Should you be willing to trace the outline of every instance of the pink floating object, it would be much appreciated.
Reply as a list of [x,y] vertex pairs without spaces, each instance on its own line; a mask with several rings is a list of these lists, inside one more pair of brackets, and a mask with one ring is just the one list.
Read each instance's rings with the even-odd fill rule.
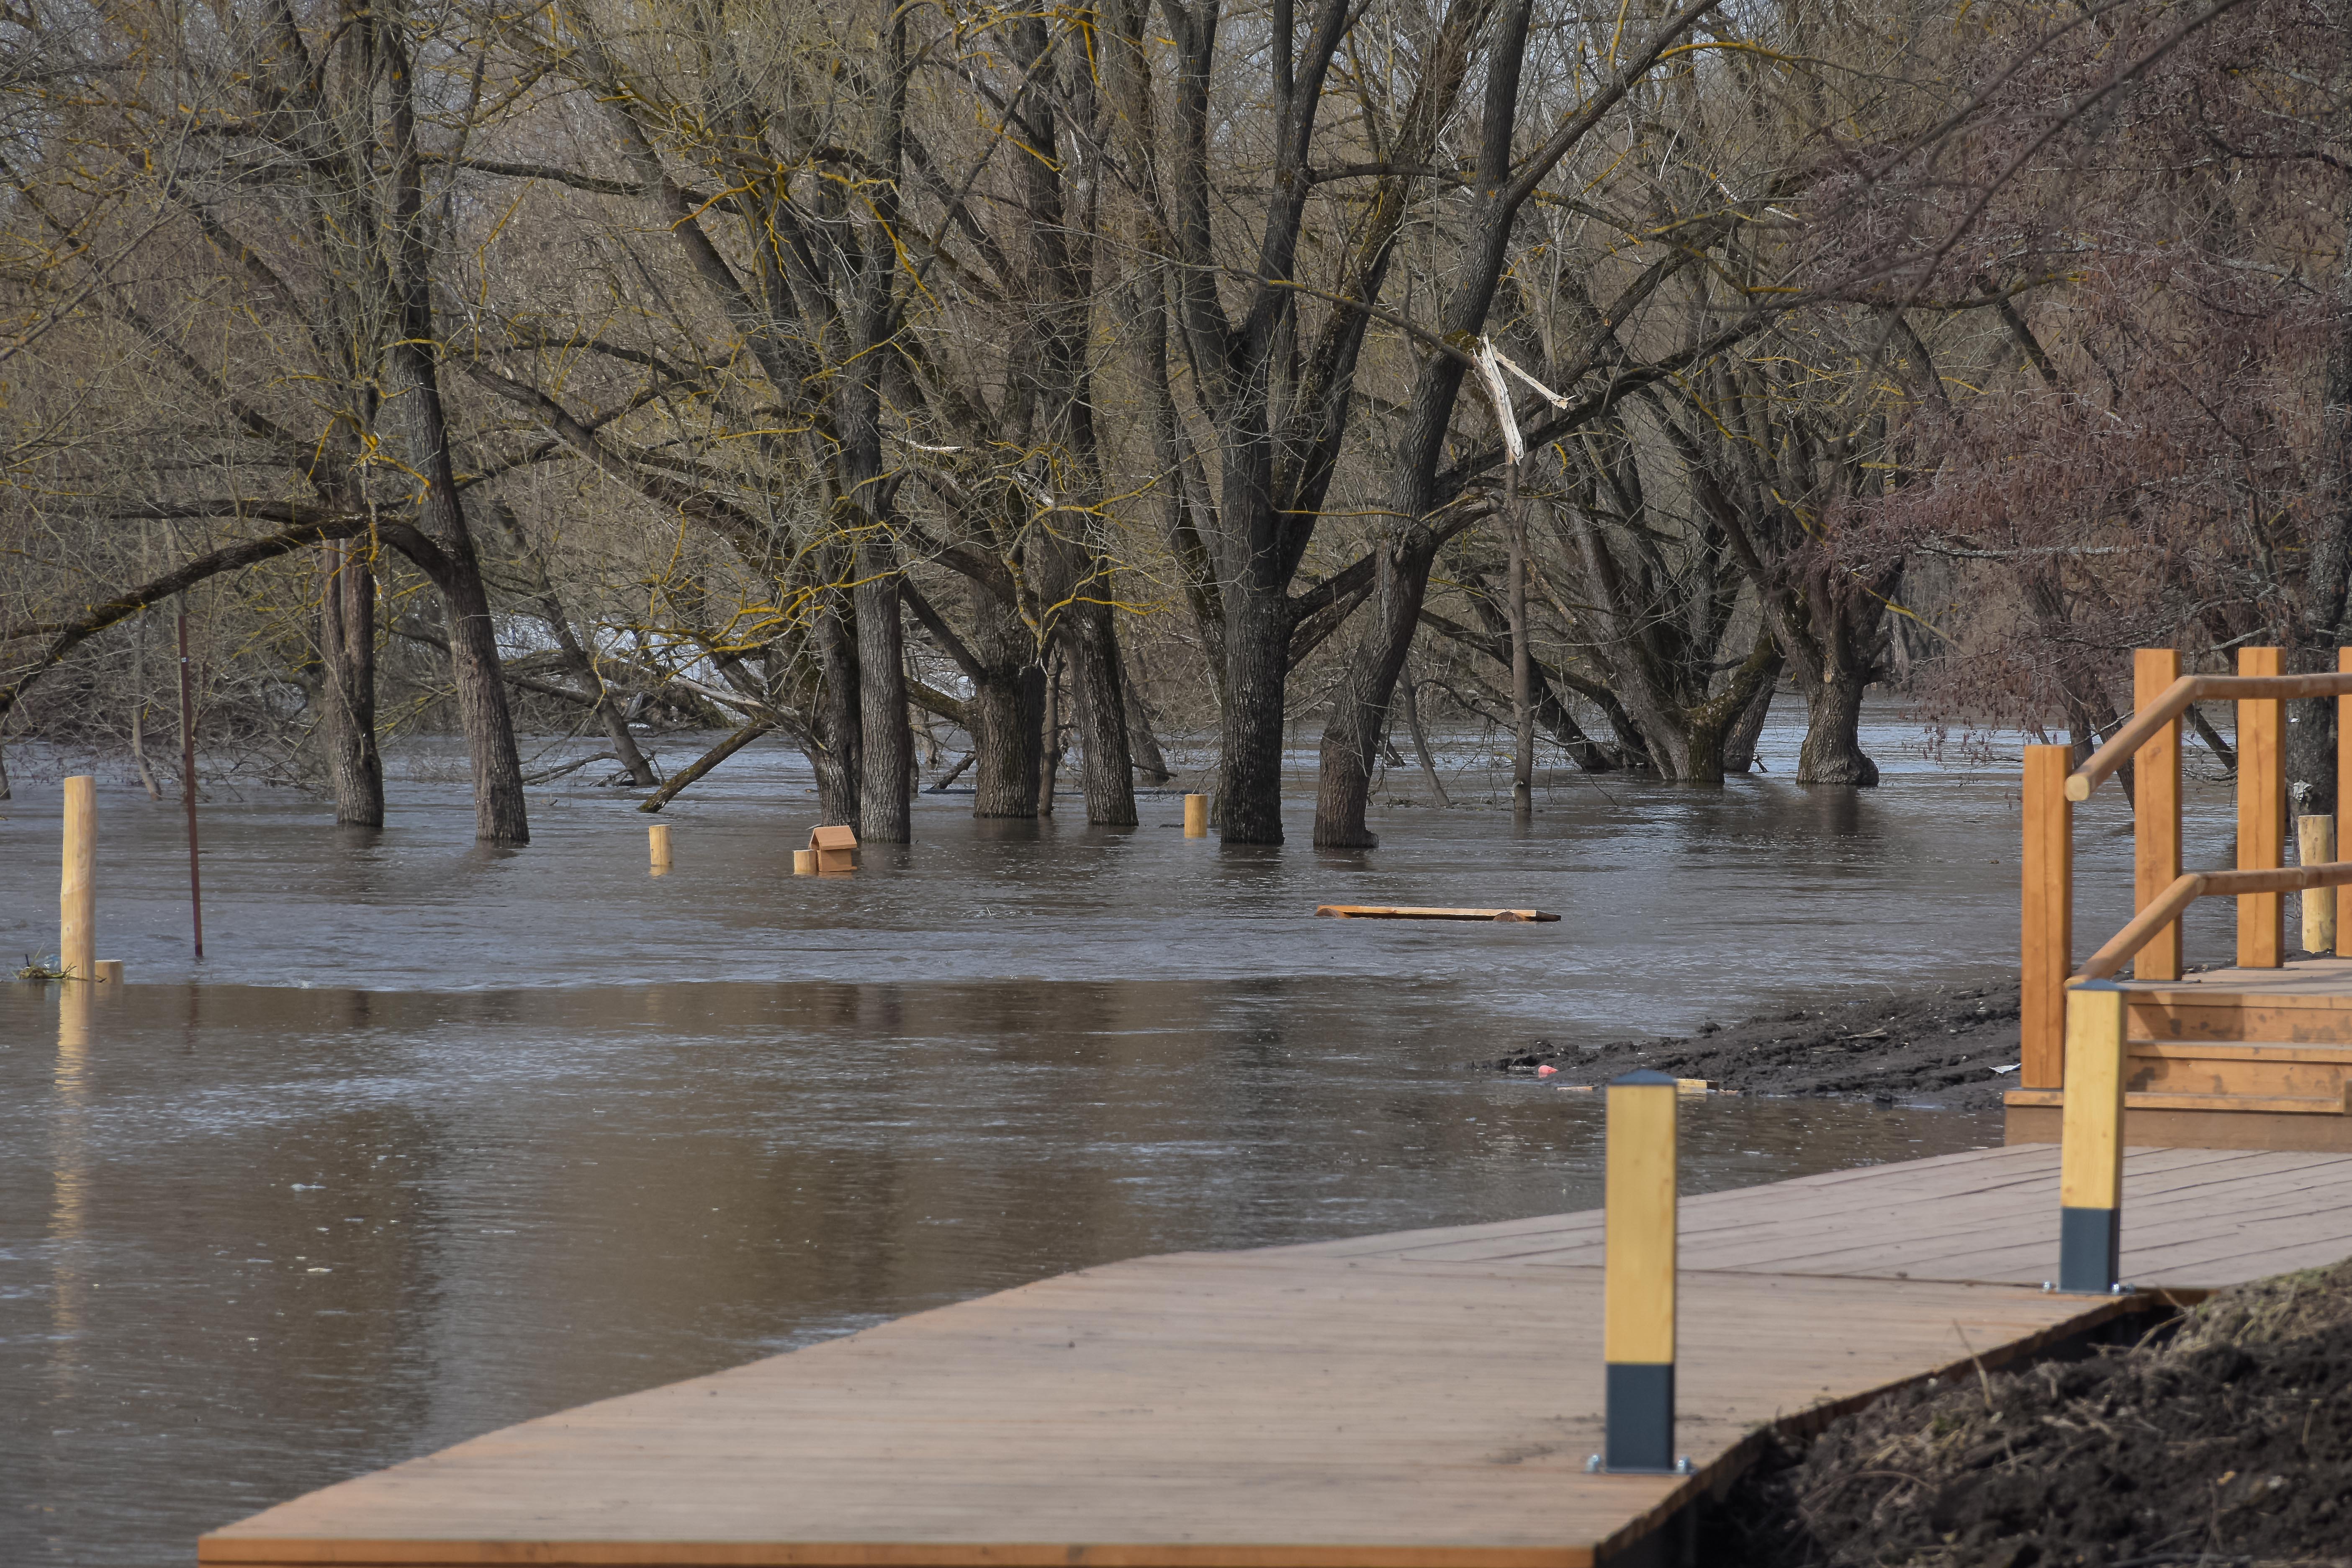
[[1555,1066],[1544,1065],[1538,1067],[1536,1070],[1536,1076],[1540,1079],[1556,1075],[1559,1069]]

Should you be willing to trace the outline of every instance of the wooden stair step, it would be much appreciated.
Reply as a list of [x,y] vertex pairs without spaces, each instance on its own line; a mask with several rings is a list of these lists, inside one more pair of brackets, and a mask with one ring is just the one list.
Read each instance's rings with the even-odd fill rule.
[[[2125,1096],[2126,1110],[2201,1111],[2211,1110],[2254,1113],[2288,1113],[2345,1115],[2352,1112],[2352,1086],[2343,1095],[2323,1096],[2236,1095],[2127,1091]],[[2063,1091],[2052,1089],[2016,1089],[2005,1093],[2006,1105],[2063,1107]]]
[[2210,1041],[2184,1039],[2133,1037],[2126,1043],[2130,1055],[2172,1059],[2222,1059],[2352,1065],[2352,1041],[2341,1046],[2288,1042]]

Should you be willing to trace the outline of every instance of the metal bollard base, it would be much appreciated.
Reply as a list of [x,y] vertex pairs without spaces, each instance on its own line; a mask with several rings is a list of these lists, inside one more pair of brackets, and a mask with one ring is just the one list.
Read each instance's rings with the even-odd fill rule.
[[1676,1474],[1674,1451],[1675,1365],[1670,1363],[1607,1363],[1604,1448],[1601,1468],[1608,1473]]
[[2062,1209],[2060,1271],[2056,1289],[2065,1293],[2105,1295],[2114,1293],[2119,1270],[2120,1213],[2117,1209],[2065,1207]]

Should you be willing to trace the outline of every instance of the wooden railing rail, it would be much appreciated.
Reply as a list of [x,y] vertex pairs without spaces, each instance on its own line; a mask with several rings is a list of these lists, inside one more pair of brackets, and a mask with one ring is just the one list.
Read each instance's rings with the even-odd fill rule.
[[2336,862],[2267,870],[2225,870],[2181,875],[2096,952],[2071,978],[2070,984],[2110,978],[2200,898],[2301,891],[2352,885],[2352,862]]
[[2278,700],[2352,696],[2352,671],[2292,676],[2259,677],[2209,675],[2179,677],[2149,705],[2143,706],[2065,781],[2065,798],[2077,803],[2087,801],[2101,784],[2116,773],[2167,726],[2182,716],[2192,704],[2204,700]]

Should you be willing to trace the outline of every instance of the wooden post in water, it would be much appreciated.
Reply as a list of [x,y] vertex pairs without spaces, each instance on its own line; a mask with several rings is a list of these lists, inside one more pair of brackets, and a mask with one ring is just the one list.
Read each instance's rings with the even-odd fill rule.
[[1184,796],[1183,831],[1186,837],[1205,837],[1208,831],[1208,796],[1203,794],[1189,794]]
[[2021,931],[2021,1030],[2020,1088],[2060,1089],[2063,1075],[2066,980],[2071,971],[2071,805],[2063,792],[2071,765],[2071,748],[2065,745],[2032,745],[2024,747],[2022,876]]
[[119,986],[123,983],[125,976],[125,963],[121,960],[110,960],[100,959],[94,962],[94,979],[101,984]]
[[2125,1088],[2126,992],[2111,981],[2092,981],[2073,987],[2068,993],[2065,1083],[2062,1115],[2061,1253],[2058,1289],[2066,1292],[2108,1294],[2117,1284]]
[[672,862],[669,825],[656,824],[649,826],[648,832],[651,875],[665,875],[671,868]]
[[[2283,865],[2285,808],[2283,769],[2284,701],[2276,699],[2240,700],[2237,704],[2238,808],[2238,868],[2273,870]],[[2283,896],[2280,892],[2241,894],[2237,900],[2236,963],[2246,968],[2277,968],[2281,963]],[[2276,647],[2241,647],[2236,670],[2241,677],[2272,677],[2283,673],[2282,650]]]
[[[2152,903],[2181,873],[2181,721],[2176,718],[2134,755],[2135,913]],[[2147,648],[2135,651],[2135,710],[2150,707],[2180,676],[2180,658],[2177,648]],[[2134,977],[2143,980],[2178,980],[2182,973],[2182,927],[2177,919],[2153,938],[2135,957]]]
[[[2329,888],[2304,890],[2300,896],[2302,950],[2315,954],[2332,953],[2336,942],[2336,889]],[[2336,820],[2333,816],[2315,815],[2297,817],[2298,862],[2305,867],[2325,864],[2334,861]]]
[[74,983],[92,984],[96,977],[96,813],[94,775],[75,775],[64,780],[62,861],[58,963]]
[[1674,1441],[1677,1237],[1676,1147],[1677,1083],[1671,1076],[1643,1068],[1614,1079],[1607,1089],[1604,1219],[1604,1319],[1605,1414],[1603,1468],[1612,1472],[1664,1472],[1675,1469]]
[[183,764],[183,787],[189,862],[194,957],[200,962],[204,956],[196,789],[192,668],[190,658],[184,593],[176,618],[179,661],[180,716]]
[[814,849],[799,849],[793,852],[793,874],[814,876],[819,873],[819,853]]

